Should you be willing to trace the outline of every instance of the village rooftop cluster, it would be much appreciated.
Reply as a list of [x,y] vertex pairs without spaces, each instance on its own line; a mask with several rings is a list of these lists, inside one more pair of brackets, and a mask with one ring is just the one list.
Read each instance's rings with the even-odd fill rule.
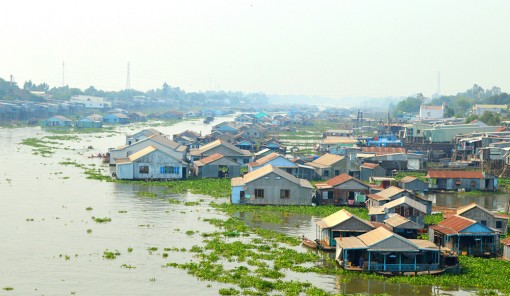
[[[314,241],[304,238],[304,244],[324,250],[335,250],[338,263],[346,269],[390,273],[440,273],[458,266],[457,255],[492,257],[509,255],[510,240],[501,240],[507,233],[508,215],[493,213],[475,203],[444,213],[444,220],[436,225],[426,225],[425,216],[432,214],[432,202],[423,194],[432,191],[494,191],[498,189],[498,176],[506,171],[507,149],[510,145],[510,134],[505,126],[489,126],[479,121],[460,124],[451,119],[433,118],[431,113],[415,123],[378,123],[367,128],[359,118],[352,118],[352,129],[325,130],[321,140],[313,144],[311,154],[300,154],[306,147],[288,146],[277,138],[278,133],[306,128],[314,125],[324,114],[306,114],[302,112],[272,115],[262,111],[254,114],[240,114],[231,122],[224,122],[214,125],[210,134],[204,135],[189,130],[170,136],[151,128],[127,136],[124,145],[108,150],[107,161],[115,168],[114,177],[124,180],[168,180],[190,178],[231,178],[231,204],[280,205],[367,207],[369,220],[364,220],[344,210],[338,212],[317,222],[317,237]],[[355,135],[366,128],[377,131],[374,136]],[[404,174],[422,173],[422,177],[409,176],[399,179],[395,178],[398,173]],[[418,238],[428,233],[428,241]],[[332,120],[333,115],[327,115],[326,120]]]

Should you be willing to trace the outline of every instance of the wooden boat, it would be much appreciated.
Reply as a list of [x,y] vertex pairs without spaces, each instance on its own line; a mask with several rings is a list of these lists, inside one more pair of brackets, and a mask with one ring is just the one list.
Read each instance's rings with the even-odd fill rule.
[[318,247],[318,246],[317,242],[316,242],[305,237],[302,237],[302,244],[305,246],[313,249],[317,249]]

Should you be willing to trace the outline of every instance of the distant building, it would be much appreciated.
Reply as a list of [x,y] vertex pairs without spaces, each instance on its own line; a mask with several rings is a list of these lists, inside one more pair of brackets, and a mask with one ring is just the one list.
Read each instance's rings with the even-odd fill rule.
[[81,119],[77,121],[76,120],[75,127],[78,128],[101,128],[103,123],[103,119],[102,115],[94,114]]
[[486,112],[502,113],[500,112],[503,110],[507,110],[509,106],[505,105],[485,104],[475,104],[473,107],[473,114],[476,114],[477,116],[481,116]]
[[444,116],[445,104],[444,104],[440,106],[430,106],[422,105],[420,106],[419,117],[423,119],[440,119],[444,118]]
[[72,121],[68,118],[60,115],[56,115],[56,116],[51,117],[43,121],[42,120],[42,125],[46,127],[71,127],[72,125]]
[[111,102],[107,102],[105,98],[103,97],[99,97],[83,95],[77,95],[71,97],[70,102],[71,103],[82,106],[82,107],[87,108],[100,109],[107,108],[111,108]]

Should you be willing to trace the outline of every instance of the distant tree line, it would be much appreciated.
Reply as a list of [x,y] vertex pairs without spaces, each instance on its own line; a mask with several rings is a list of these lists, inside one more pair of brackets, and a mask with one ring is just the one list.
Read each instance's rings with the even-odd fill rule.
[[494,104],[501,105],[510,104],[510,95],[506,93],[502,92],[500,88],[495,86],[490,89],[485,90],[480,86],[475,84],[473,87],[456,95],[446,95],[431,99],[426,98],[420,93],[414,96],[410,96],[394,105],[390,105],[390,111],[395,115],[403,113],[418,113],[421,105],[434,105],[438,106],[444,103],[446,106],[445,113],[445,117],[464,117],[468,116],[473,105],[478,104]]
[[38,101],[42,99],[30,91],[41,91],[53,99],[58,100],[69,100],[72,96],[79,95],[84,95],[104,97],[108,100],[113,101],[117,100],[126,102],[136,97],[142,97],[166,101],[177,102],[188,102],[227,101],[231,104],[237,104],[244,102],[255,103],[259,105],[263,105],[268,104],[269,99],[264,93],[250,93],[218,91],[194,92],[187,92],[178,87],[173,87],[165,82],[161,88],[152,89],[145,92],[131,89],[116,91],[108,91],[98,90],[93,85],[83,90],[76,88],[72,88],[68,86],[58,87],[51,87],[46,83],[37,84],[30,80],[25,82],[22,89],[17,84],[6,81],[0,78],[0,100],[25,100]]

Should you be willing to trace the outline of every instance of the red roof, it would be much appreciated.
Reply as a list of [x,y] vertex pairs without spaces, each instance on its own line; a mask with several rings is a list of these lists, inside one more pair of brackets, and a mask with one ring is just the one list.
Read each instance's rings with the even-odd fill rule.
[[405,154],[406,153],[406,149],[402,147],[363,147],[362,150],[365,153],[376,153],[377,155],[386,154],[403,153]]
[[426,178],[445,179],[483,179],[485,178],[482,172],[476,171],[445,171],[447,170],[439,171],[431,171],[433,170],[427,172]]
[[204,165],[207,164],[208,164],[224,157],[222,154],[216,153],[202,159],[200,159],[200,163],[201,161]]
[[500,242],[504,245],[509,246],[510,244],[510,237],[508,237],[504,239]]
[[364,163],[360,166],[362,167],[370,169],[373,169],[379,166],[378,164],[368,163]]
[[476,223],[476,221],[461,216],[455,215],[452,216],[444,220],[437,225],[433,225],[429,227],[440,232],[444,234],[454,234],[458,233],[464,229]]
[[500,132],[505,131],[508,129],[506,127],[502,126],[498,128],[494,131],[496,132]]
[[348,175],[344,173],[326,181],[326,183],[332,186],[336,186],[345,182],[351,179],[353,179],[353,177]]

